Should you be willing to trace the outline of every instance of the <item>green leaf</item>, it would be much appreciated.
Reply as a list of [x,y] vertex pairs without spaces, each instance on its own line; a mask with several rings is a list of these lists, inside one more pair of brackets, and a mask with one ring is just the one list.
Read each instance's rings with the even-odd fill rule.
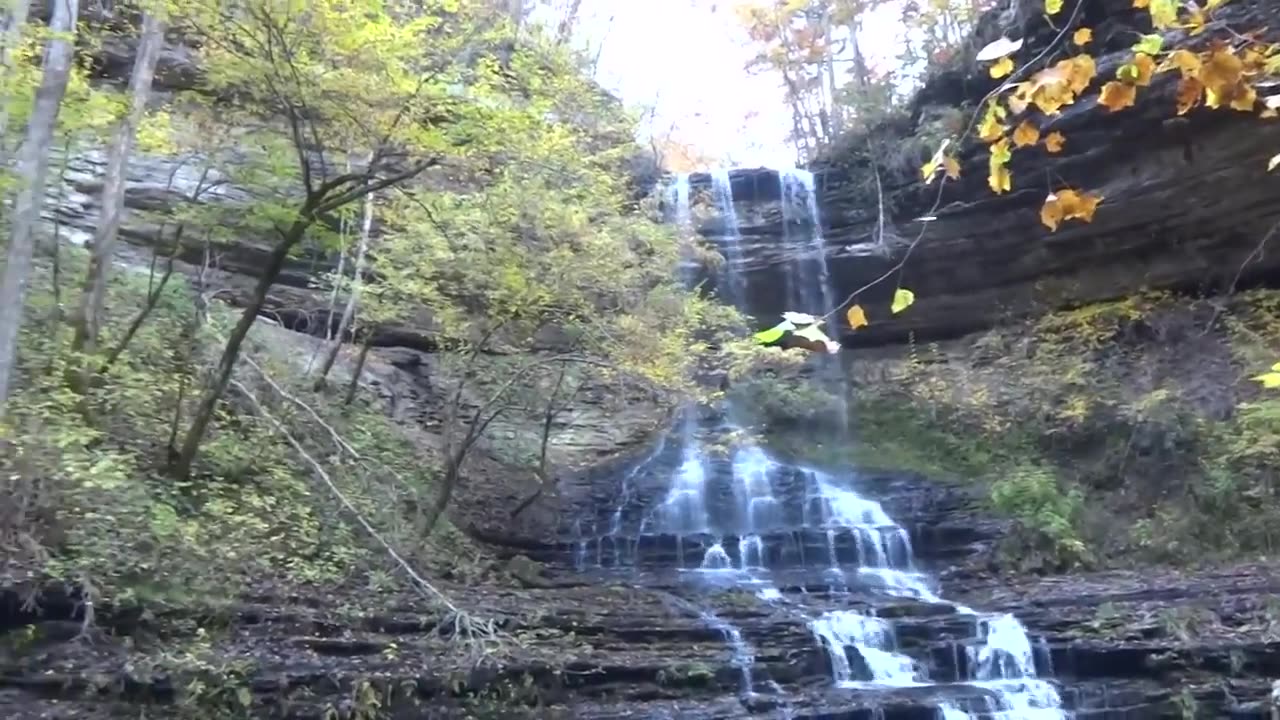
[[903,288],[898,288],[895,292],[891,307],[891,312],[897,314],[911,305],[915,299],[914,293],[910,290]]
[[755,333],[754,337],[760,344],[770,344],[776,342],[780,339],[789,331],[795,330],[795,325],[789,321],[786,320],[771,328]]
[[1149,55],[1154,56],[1160,53],[1163,47],[1164,37],[1159,34],[1148,34],[1142,36],[1140,40],[1131,48],[1136,52],[1143,53]]

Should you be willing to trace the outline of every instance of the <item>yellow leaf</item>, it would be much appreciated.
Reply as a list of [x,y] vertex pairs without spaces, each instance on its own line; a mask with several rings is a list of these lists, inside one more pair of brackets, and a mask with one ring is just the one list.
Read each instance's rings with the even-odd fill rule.
[[1275,388],[1280,387],[1280,372],[1269,372],[1250,378],[1260,382],[1266,388]]
[[1098,206],[1102,202],[1102,197],[1069,189],[1064,189],[1047,197],[1040,213],[1042,221],[1051,231],[1055,231],[1061,222],[1070,219],[1077,219],[1087,223],[1091,222]]
[[979,138],[986,142],[990,143],[1000,139],[1007,128],[999,122],[1000,118],[1003,114],[1003,108],[994,101],[988,107],[983,119],[979,126],[978,131]]
[[950,179],[955,180],[959,179],[961,167],[957,160],[949,155],[943,158],[943,166],[946,176]]
[[[1205,102],[1209,108],[1218,108],[1236,101],[1239,96],[1247,94],[1244,87],[1244,62],[1229,49],[1216,49],[1203,62],[1197,77],[1205,88]],[[1256,91],[1254,91],[1254,100],[1256,100]]]
[[1073,41],[1075,45],[1082,46],[1086,45],[1092,41],[1092,29],[1083,27],[1075,31],[1073,35]]
[[1274,171],[1280,164],[1280,154],[1275,154],[1270,160],[1267,167],[1268,172]]
[[1045,0],[1044,6],[1046,14],[1050,16],[1053,16],[1059,13],[1063,9],[1064,0]]
[[1111,113],[1134,105],[1136,97],[1136,87],[1130,84],[1114,81],[1104,84],[1098,100],[1099,104],[1106,106]]
[[915,297],[913,291],[903,288],[898,288],[895,292],[891,307],[891,312],[897,314],[911,305],[914,301]]
[[1192,77],[1198,74],[1202,65],[1200,57],[1191,51],[1184,49],[1177,49],[1168,56],[1161,64],[1158,71],[1163,71],[1175,68],[1179,69],[1183,77]]
[[1026,147],[1033,146],[1038,142],[1040,133],[1038,128],[1029,121],[1023,121],[1014,131],[1012,137],[1015,147]]
[[1144,53],[1137,53],[1132,64],[1138,69],[1138,75],[1134,83],[1144,87],[1149,86],[1156,67],[1155,61],[1151,56]]
[[858,304],[851,305],[846,313],[846,317],[851,328],[856,329],[869,325],[864,309]]
[[1065,144],[1065,138],[1062,133],[1055,131],[1045,137],[1044,144],[1047,151],[1055,154],[1061,152]]
[[1133,0],[1132,7],[1136,9],[1143,9],[1149,7],[1149,0]]
[[1204,90],[1203,86],[1196,77],[1183,77],[1179,83],[1176,98],[1178,115],[1184,115],[1199,104]]
[[1003,138],[991,146],[989,161],[989,174],[988,181],[990,187],[995,193],[1000,194],[1011,190],[1011,174],[1006,165],[1012,157],[1008,138]]
[[1050,194],[1046,199],[1040,211],[1040,216],[1042,223],[1051,231],[1056,231],[1063,218],[1063,210],[1057,199],[1056,195]]
[[990,76],[995,79],[1003,78],[1011,73],[1014,68],[1013,60],[1007,56],[1002,58],[992,65],[989,71]]

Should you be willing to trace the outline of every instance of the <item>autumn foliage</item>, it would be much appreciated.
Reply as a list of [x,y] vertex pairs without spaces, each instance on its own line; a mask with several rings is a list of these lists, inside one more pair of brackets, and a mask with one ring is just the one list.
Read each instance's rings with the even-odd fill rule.
[[[1170,114],[1184,115],[1199,107],[1258,114],[1262,118],[1275,118],[1280,110],[1280,95],[1259,97],[1259,81],[1280,74],[1280,45],[1263,41],[1258,33],[1238,32],[1215,20],[1215,12],[1230,0],[1210,0],[1202,6],[1189,0],[1133,0],[1133,8],[1148,10],[1153,33],[1140,36],[1127,60],[1115,72],[1113,78],[1099,78],[1098,62],[1085,48],[1095,42],[1091,27],[1072,27],[1078,13],[1062,20],[1063,0],[1044,0],[1044,13],[1062,29],[1044,56],[1049,59],[1044,67],[1018,66],[1014,60],[1024,43],[1002,37],[978,52],[977,61],[987,65],[991,78],[1009,78],[987,97],[976,125],[976,136],[988,146],[988,185],[997,195],[1014,189],[1014,179],[1009,167],[1014,151],[1030,151],[1041,145],[1048,153],[1060,153],[1068,138],[1056,130],[1045,131],[1067,107],[1079,103],[1100,80],[1096,98],[1097,111],[1116,114],[1136,105],[1141,93],[1166,74],[1177,74],[1176,100]],[[1098,194],[1062,186],[1049,192],[1040,211],[1041,222],[1053,232],[1069,221],[1090,222],[1104,199]],[[959,146],[964,137],[947,142],[921,170],[927,184],[941,175],[957,180],[961,163],[946,148]],[[1181,48],[1165,49],[1166,34],[1185,33],[1188,39]],[[1280,166],[1279,154],[1272,159],[1269,169]]]

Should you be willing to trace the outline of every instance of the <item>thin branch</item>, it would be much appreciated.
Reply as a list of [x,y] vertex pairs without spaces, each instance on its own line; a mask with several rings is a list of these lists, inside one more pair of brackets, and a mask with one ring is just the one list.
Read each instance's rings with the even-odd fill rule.
[[424,596],[438,600],[457,616],[466,615],[447,596],[422,577],[364,517],[354,505],[338,487],[332,478],[316,460],[303,448],[301,444],[284,426],[281,422],[267,411],[253,393],[238,380],[232,379],[231,383],[250,403],[258,415],[269,422],[273,427],[293,448],[304,462],[311,467],[313,474],[325,484],[329,490],[362,527],[387,553],[405,572],[413,581],[415,586]]

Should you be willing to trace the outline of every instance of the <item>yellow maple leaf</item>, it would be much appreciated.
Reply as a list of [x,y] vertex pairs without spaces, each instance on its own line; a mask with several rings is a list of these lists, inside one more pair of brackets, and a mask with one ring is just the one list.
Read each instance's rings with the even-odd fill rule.
[[1092,29],[1085,27],[1077,29],[1073,35],[1073,42],[1078,46],[1082,46],[1086,45],[1092,41]]
[[1079,94],[1087,88],[1096,75],[1097,70],[1094,58],[1087,54],[1081,54],[1062,61],[1058,64],[1066,67],[1069,87],[1072,92]]
[[869,325],[864,309],[859,304],[853,304],[846,312],[846,317],[851,328],[856,329]]
[[1041,210],[1041,221],[1054,232],[1062,221],[1076,219],[1086,223],[1092,222],[1098,206],[1102,200],[1101,196],[1081,192],[1071,189],[1066,189],[1048,195]]
[[1167,58],[1160,65],[1157,71],[1164,71],[1175,68],[1179,70],[1184,78],[1198,75],[1202,65],[1200,57],[1196,54],[1188,50],[1180,48],[1169,54]]
[[1136,97],[1136,86],[1127,83],[1112,81],[1104,85],[1097,101],[1111,112],[1115,112],[1134,105]]
[[991,146],[990,150],[988,183],[994,193],[1001,194],[1011,190],[1011,174],[1007,165],[1012,156],[1008,138],[1002,138]]
[[1044,139],[1044,144],[1047,151],[1054,154],[1061,152],[1065,144],[1065,137],[1061,132],[1055,131],[1048,134]]
[[1204,88],[1200,81],[1195,77],[1183,77],[1179,82],[1176,96],[1177,110],[1177,115],[1184,115],[1200,103]]
[[989,73],[992,78],[997,79],[1008,76],[1014,70],[1014,63],[1011,57],[1006,56],[994,63],[989,70]]
[[1014,131],[1012,137],[1015,147],[1024,147],[1033,146],[1038,142],[1040,134],[1039,129],[1028,120],[1024,120]]
[[1211,108],[1220,108],[1223,104],[1232,102],[1239,91],[1243,80],[1244,65],[1242,60],[1229,49],[1218,49],[1209,54],[1207,59],[1203,59],[1198,78],[1205,88],[1206,105]]
[[988,143],[994,142],[1002,137],[1007,128],[999,121],[1008,114],[994,99],[988,106],[978,130],[979,138]]

